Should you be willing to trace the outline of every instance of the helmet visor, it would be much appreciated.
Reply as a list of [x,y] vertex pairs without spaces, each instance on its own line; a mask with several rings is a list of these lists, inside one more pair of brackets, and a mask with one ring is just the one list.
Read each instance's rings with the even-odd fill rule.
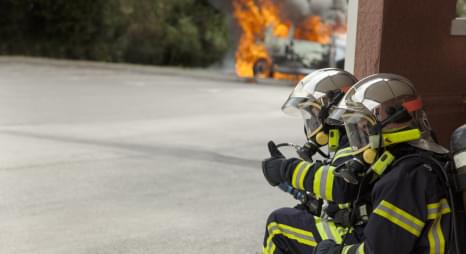
[[330,111],[328,116],[325,120],[325,123],[329,125],[336,126],[342,126],[344,123],[342,117],[342,115],[348,110],[340,108],[334,106],[330,108]]
[[300,110],[301,114],[304,120],[306,131],[309,138],[314,136],[321,128],[322,124],[320,120],[319,115],[321,108],[322,107],[318,104],[313,102],[309,103],[308,101]]
[[346,112],[342,114],[342,119],[344,123],[350,145],[352,148],[354,153],[356,154],[366,149],[369,145],[369,138],[371,129],[376,125],[376,120],[364,114],[357,112],[352,112],[347,110]]
[[309,100],[309,98],[301,97],[294,97],[290,96],[285,102],[282,106],[281,109],[285,114],[292,116],[299,116],[301,115],[300,111],[303,104],[304,103]]

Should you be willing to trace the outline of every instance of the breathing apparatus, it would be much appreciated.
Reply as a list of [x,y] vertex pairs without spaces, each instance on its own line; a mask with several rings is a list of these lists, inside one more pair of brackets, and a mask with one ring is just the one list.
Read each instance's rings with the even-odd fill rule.
[[466,243],[460,240],[466,238],[466,123],[453,132],[450,142],[450,151],[453,163],[450,169],[450,177],[452,180],[453,190],[450,189],[450,202],[452,205],[453,215],[452,213],[453,225],[453,230],[455,238],[455,251],[458,253],[464,253],[466,250]]
[[466,207],[466,123],[453,132],[451,139],[450,150],[454,164],[454,175],[453,180],[454,178],[453,184],[454,182],[455,191],[462,192],[462,196],[465,209]]
[[[317,151],[322,155],[323,151],[319,148],[328,144],[329,151],[333,152],[337,150],[339,146],[340,138],[340,128],[335,126],[331,126],[327,124],[326,120],[329,115],[330,109],[336,105],[343,97],[348,88],[344,86],[342,89],[332,90],[326,92],[327,101],[322,101],[323,106],[313,102],[313,106],[319,109],[318,117],[320,125],[316,130],[309,134],[305,125],[304,131],[308,141],[307,140],[306,144],[302,147],[307,149],[307,151],[302,151],[302,153],[307,153],[309,158]],[[328,153],[323,157],[329,158]]]
[[[383,133],[383,128],[393,123],[403,123],[408,122],[413,117],[409,114],[422,109],[422,102],[420,98],[416,98],[401,105],[390,107],[386,110],[388,117],[382,121],[367,117],[364,118],[372,123],[372,127],[368,128],[368,144],[354,153],[354,157],[336,168],[333,174],[342,178],[349,183],[354,184],[358,184],[361,177],[370,173],[374,173],[372,181],[373,181],[382,175],[387,167],[394,161],[395,157],[389,151],[383,149],[388,146],[400,143],[412,141],[421,138],[421,131],[417,128],[388,133]],[[351,130],[347,130],[348,135],[351,135]]]

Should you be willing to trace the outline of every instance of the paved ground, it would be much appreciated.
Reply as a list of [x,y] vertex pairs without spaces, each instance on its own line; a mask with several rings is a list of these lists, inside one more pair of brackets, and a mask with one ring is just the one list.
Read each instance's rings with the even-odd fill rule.
[[0,65],[0,253],[169,253],[260,253],[266,216],[275,208],[295,204],[289,196],[267,185],[260,172],[259,161],[267,155],[265,143],[269,140],[302,142],[301,120],[285,117],[278,108],[292,89],[287,85],[241,83],[223,74],[201,71],[187,71],[172,69],[164,75],[164,69],[107,65],[46,61],[2,58]]

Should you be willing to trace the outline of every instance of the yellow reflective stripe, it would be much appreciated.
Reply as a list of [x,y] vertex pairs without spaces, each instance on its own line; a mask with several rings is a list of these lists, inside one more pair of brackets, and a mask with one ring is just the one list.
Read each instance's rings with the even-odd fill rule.
[[305,163],[306,166],[305,167],[303,170],[303,171],[299,178],[299,186],[296,188],[303,190],[304,190],[304,181],[312,164],[308,163]]
[[322,239],[323,240],[330,239],[334,240],[337,244],[341,244],[342,242],[342,235],[340,232],[339,228],[337,227],[333,221],[329,221],[324,219],[322,219],[319,217],[314,217],[316,224],[317,229]]
[[424,222],[414,216],[403,210],[399,208],[387,201],[383,200],[377,207],[374,211],[374,213],[384,218],[397,225],[416,236],[419,237],[424,226]]
[[275,246],[272,241],[273,246],[273,250],[269,250],[268,248],[264,247],[262,249],[262,253],[265,254],[272,254],[275,249]]
[[296,167],[293,173],[292,180],[292,186],[295,188],[302,190],[304,190],[304,180],[310,168],[313,164],[302,161],[296,166]]
[[364,243],[360,243],[362,244],[356,244],[344,246],[342,249],[341,254],[351,254],[349,253],[358,254],[364,254]]
[[314,176],[313,185],[313,192],[316,196],[317,198],[321,198],[325,200],[332,201],[333,201],[333,197],[332,193],[333,191],[334,175],[333,173],[334,167],[329,165],[324,165],[326,166],[321,166],[316,172]]
[[274,253],[276,248],[275,244],[273,244],[271,250],[270,249],[270,254],[273,254]]
[[451,212],[448,202],[444,197],[443,199],[436,203],[431,203],[427,205],[427,219],[432,220],[438,218],[442,215],[447,214]]
[[334,167],[329,167],[326,173],[327,174],[326,181],[325,194],[324,199],[329,201],[333,201],[333,189],[334,177],[333,170],[334,172]]
[[292,178],[292,182],[291,182],[293,187],[296,188],[298,187],[296,186],[298,175],[302,166],[304,163],[304,161],[300,161],[302,162],[299,162],[297,166],[295,168],[293,172]]
[[429,252],[429,254],[441,254],[445,253],[445,240],[441,226],[441,217],[440,215],[433,223],[430,228],[428,232]]
[[314,176],[313,183],[313,192],[316,196],[317,198],[321,198],[322,196],[320,194],[321,183],[321,179],[322,173],[324,166],[322,166],[318,168]]
[[337,227],[333,221],[329,221],[328,224],[330,228],[332,235],[336,238],[334,239],[337,244],[341,244],[343,240],[342,237],[342,235],[338,232]]
[[339,152],[337,152],[332,160],[332,162],[334,162],[338,159],[344,157],[349,156],[353,154],[352,148],[350,147],[346,147],[348,148],[344,148],[337,151]]
[[269,230],[269,235],[266,242],[266,246],[263,247],[263,253],[265,254],[269,254],[273,253],[272,249],[275,249],[275,246],[272,239],[278,233],[274,232],[270,232]]
[[337,227],[336,229],[339,235],[343,237],[345,235],[352,232],[353,230],[352,228],[348,230],[348,228],[342,227]]
[[350,207],[350,203],[344,203],[342,204],[338,204],[338,207],[341,209],[345,209]]
[[273,242],[272,240],[272,244],[268,253],[271,254],[273,254],[275,252],[276,246]]
[[310,246],[316,246],[317,244],[312,233],[307,231],[289,226],[284,224],[280,224],[275,222],[271,222],[267,227],[269,234],[265,248],[268,253],[273,253],[275,249],[275,246],[272,239],[276,235],[280,234],[286,237],[297,241],[302,244]]
[[327,231],[325,230],[321,221],[321,218],[317,217],[313,217],[315,218],[316,226],[317,229],[320,236],[321,236],[322,240],[326,240],[330,238],[330,237],[331,236],[327,235]]
[[333,173],[334,167],[329,165],[324,165],[326,166],[321,166],[316,172],[313,182],[313,192],[316,196],[318,198],[322,198],[329,201],[333,201],[333,194],[332,196],[333,188],[334,177]]
[[359,254],[364,254],[365,253],[364,250],[364,243],[360,244],[360,245],[357,249],[356,253]]
[[344,254],[348,254],[350,249],[351,249],[352,245],[347,245],[349,246],[344,246],[341,253]]

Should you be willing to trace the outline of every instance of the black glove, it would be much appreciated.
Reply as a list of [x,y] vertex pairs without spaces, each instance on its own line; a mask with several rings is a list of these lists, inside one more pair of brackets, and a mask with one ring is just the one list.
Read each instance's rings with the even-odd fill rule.
[[341,250],[340,251],[340,246],[333,240],[329,239],[319,242],[318,244],[314,249],[312,254],[340,254]]
[[345,181],[351,184],[358,184],[362,174],[363,174],[365,170],[365,166],[360,160],[352,159],[345,162],[334,170],[334,175],[338,177],[342,177]]
[[262,167],[263,173],[267,181],[268,181],[270,185],[275,186],[279,185],[281,183],[285,181],[282,177],[281,172],[282,165],[286,162],[286,159],[284,155],[279,151],[277,147],[273,141],[269,141],[268,144],[268,148],[271,155],[271,157],[266,159],[262,161]]

